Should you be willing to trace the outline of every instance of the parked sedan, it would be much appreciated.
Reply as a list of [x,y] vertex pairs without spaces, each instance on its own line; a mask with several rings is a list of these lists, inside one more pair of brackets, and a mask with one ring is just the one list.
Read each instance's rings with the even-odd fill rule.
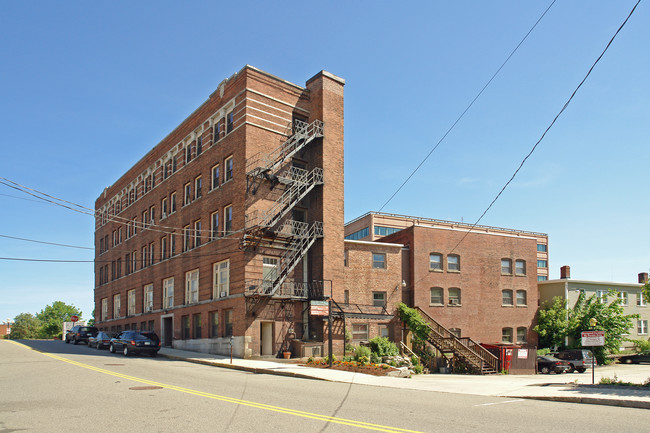
[[92,336],[88,338],[88,347],[94,347],[98,349],[107,348],[109,347],[111,342],[112,334],[103,331],[99,331],[96,336]]
[[549,374],[553,372],[560,374],[570,370],[570,366],[567,362],[551,356],[537,356],[537,362],[538,366],[537,369],[539,373],[545,374]]
[[628,363],[628,364],[632,363],[636,364],[643,363],[650,363],[650,351],[644,351],[637,354],[624,356],[619,358],[619,362],[624,363]]
[[135,353],[146,353],[153,357],[156,356],[161,347],[161,342],[157,335],[152,331],[124,331],[114,338],[112,338],[109,347],[109,351],[113,353],[120,351],[126,356]]
[[71,342],[76,345],[80,342],[84,342],[87,343],[89,337],[94,335],[98,332],[98,328],[91,326],[87,326],[77,325],[72,328],[68,330],[65,336],[65,343],[69,343]]

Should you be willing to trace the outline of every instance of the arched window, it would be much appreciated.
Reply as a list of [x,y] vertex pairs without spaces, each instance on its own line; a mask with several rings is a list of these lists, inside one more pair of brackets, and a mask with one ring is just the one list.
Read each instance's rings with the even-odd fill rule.
[[506,290],[502,290],[502,305],[506,306],[510,306],[514,305],[513,302],[513,291],[509,289],[504,289]]
[[459,288],[449,288],[448,293],[448,301],[449,305],[461,305],[461,289]]
[[439,287],[435,287],[430,289],[430,304],[435,305],[443,305],[443,289]]

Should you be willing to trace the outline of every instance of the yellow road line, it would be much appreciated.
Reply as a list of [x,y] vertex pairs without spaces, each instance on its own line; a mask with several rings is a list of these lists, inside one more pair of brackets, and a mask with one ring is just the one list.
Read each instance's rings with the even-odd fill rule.
[[41,351],[15,341],[9,340],[12,343],[35,351],[51,358],[93,371],[149,385],[158,386],[163,388],[211,399],[285,414],[316,420],[329,422],[371,430],[387,432],[392,432],[421,433],[421,432],[359,421],[297,410],[244,400],[223,396],[162,383],[127,375],[115,372],[68,359],[62,357],[51,353]]

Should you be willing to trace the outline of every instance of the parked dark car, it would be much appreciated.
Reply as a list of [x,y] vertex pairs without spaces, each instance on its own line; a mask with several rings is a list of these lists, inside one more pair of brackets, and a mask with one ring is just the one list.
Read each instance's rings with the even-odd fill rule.
[[632,363],[636,364],[643,363],[650,363],[650,351],[644,351],[638,354],[623,356],[619,358],[619,362],[624,363],[628,363],[628,364]]
[[153,357],[156,356],[161,347],[161,343],[159,337],[152,331],[137,331],[131,330],[129,331],[124,331],[112,339],[109,346],[109,351],[113,353],[120,351],[126,356],[136,353],[146,353]]
[[72,329],[68,330],[65,336],[65,343],[69,343],[71,342],[76,345],[80,342],[88,343],[88,339],[89,337],[97,334],[98,330],[97,327],[76,325]]
[[590,350],[582,349],[576,349],[574,350],[567,350],[559,352],[554,355],[556,358],[567,361],[570,367],[569,372],[570,373],[577,371],[581,373],[585,372],[587,368],[591,368],[593,359],[594,365],[598,365]]
[[88,346],[98,348],[96,349],[109,348],[113,334],[107,333],[109,332],[99,331],[96,335],[88,338]]
[[570,370],[570,366],[567,362],[554,357],[552,356],[546,355],[544,356],[537,356],[537,372],[544,374],[549,374],[552,372],[559,374],[564,373]]

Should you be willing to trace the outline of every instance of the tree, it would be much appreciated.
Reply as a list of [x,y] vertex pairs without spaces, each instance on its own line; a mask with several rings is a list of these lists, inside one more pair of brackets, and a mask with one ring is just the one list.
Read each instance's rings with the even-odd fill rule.
[[87,322],[88,327],[89,326],[95,326],[95,309],[93,309],[92,314],[91,320],[90,318]]
[[533,330],[539,334],[539,344],[541,348],[551,348],[555,349],[564,346],[565,337],[567,336],[568,321],[567,306],[567,302],[563,297],[554,297],[550,305],[545,305],[539,312],[538,323]]
[[580,347],[581,332],[592,329],[589,322],[592,318],[597,320],[596,329],[605,330],[605,346],[595,348],[595,354],[599,363],[605,363],[607,353],[617,353],[622,343],[625,339],[624,335],[633,327],[633,319],[638,318],[638,314],[625,315],[616,291],[610,291],[608,296],[613,296],[614,300],[608,304],[606,299],[593,295],[587,299],[583,292],[579,296],[574,307],[569,312],[569,317],[567,329],[567,335],[572,338],[574,347]]
[[35,316],[30,313],[21,313],[15,317],[9,336],[10,339],[31,339],[38,338],[41,326],[41,322]]
[[73,315],[81,316],[83,312],[73,305],[68,305],[61,301],[55,301],[52,305],[48,305],[39,313],[35,315],[42,323],[40,338],[52,338],[61,334],[62,330],[62,323],[70,320]]
[[648,280],[644,285],[641,289],[643,294],[643,296],[646,301],[650,300],[650,280]]

